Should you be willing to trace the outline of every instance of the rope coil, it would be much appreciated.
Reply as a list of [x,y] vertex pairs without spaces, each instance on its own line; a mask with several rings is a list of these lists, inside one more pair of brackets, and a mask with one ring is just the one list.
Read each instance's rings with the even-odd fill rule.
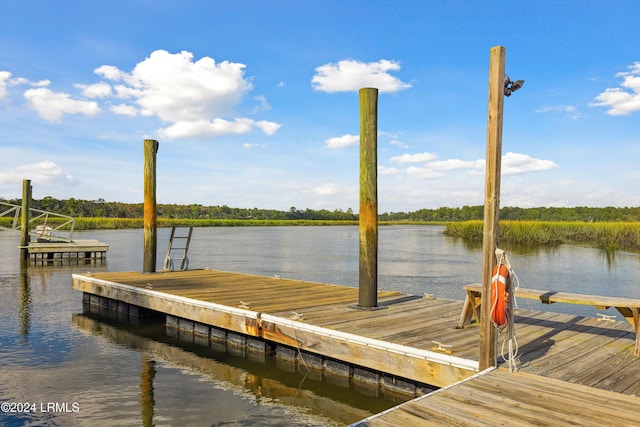
[[[518,347],[514,322],[514,311],[517,310],[517,304],[515,298],[515,292],[519,287],[519,280],[512,268],[505,251],[497,248],[495,252],[497,263],[492,280],[492,296],[491,319],[499,334],[504,336],[501,349],[501,356],[504,361],[508,363],[510,373],[517,369],[516,362],[516,358],[518,354]],[[509,348],[505,355],[505,347]]]

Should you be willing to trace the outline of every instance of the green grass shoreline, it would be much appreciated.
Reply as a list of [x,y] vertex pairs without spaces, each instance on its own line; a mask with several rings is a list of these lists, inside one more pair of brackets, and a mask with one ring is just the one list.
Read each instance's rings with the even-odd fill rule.
[[[498,241],[532,246],[537,245],[577,244],[585,246],[595,247],[607,251],[624,250],[640,252],[640,222],[599,222],[595,223],[579,222],[514,221],[500,221]],[[482,241],[483,233],[483,222],[477,220],[446,224],[445,235],[462,238],[466,241]]]
[[[500,221],[498,241],[526,245],[556,245],[565,243],[596,247],[607,251],[626,250],[640,252],[640,222],[592,222],[518,221],[507,220]],[[184,226],[203,227],[270,226],[331,226],[342,225],[357,226],[359,222],[348,220],[260,220],[248,219],[244,220],[232,219],[180,219],[158,218],[157,223],[158,227]],[[445,235],[458,237],[470,242],[482,242],[483,223],[480,219],[460,222],[381,221],[380,226],[403,225],[445,225]],[[143,227],[143,218],[121,218],[84,217],[76,218],[74,227],[75,231],[94,230],[133,229]],[[47,225],[53,226],[62,223],[64,219],[50,218]],[[11,218],[0,218],[0,226],[11,226]]]

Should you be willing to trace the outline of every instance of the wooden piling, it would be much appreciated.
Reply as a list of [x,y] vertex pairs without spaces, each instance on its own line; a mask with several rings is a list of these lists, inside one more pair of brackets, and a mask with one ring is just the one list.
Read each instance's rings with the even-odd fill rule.
[[479,359],[479,370],[483,370],[496,365],[496,350],[497,332],[490,320],[491,312],[491,279],[493,270],[496,264],[495,253],[497,242],[499,219],[502,140],[505,66],[506,50],[502,45],[491,48],[490,55],[487,138],[484,216],[483,241],[483,257],[482,276],[483,290],[481,304],[481,323]]
[[156,189],[156,156],[159,144],[158,141],[148,139],[144,141],[144,245],[143,272],[147,273],[156,272],[157,235]]
[[360,106],[360,196],[359,219],[359,300],[358,307],[370,309],[377,306],[377,268],[378,246],[378,214],[377,191],[377,118],[378,88],[363,88],[359,90]]
[[21,260],[29,260],[29,252],[28,247],[30,240],[29,232],[30,226],[30,213],[32,194],[31,180],[27,179],[23,179],[22,192],[21,220],[20,257]]

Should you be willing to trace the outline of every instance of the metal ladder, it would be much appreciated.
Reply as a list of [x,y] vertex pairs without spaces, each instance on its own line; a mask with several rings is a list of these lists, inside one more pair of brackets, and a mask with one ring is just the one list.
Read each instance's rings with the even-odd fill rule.
[[[193,230],[193,227],[179,227],[173,226],[171,232],[170,238],[166,255],[164,261],[164,269],[167,270],[174,271],[174,261],[180,260],[180,270],[187,270],[189,262],[187,255]],[[176,234],[176,230],[188,230],[187,235]],[[177,242],[177,246],[173,245]],[[177,253],[177,257],[173,255]]]

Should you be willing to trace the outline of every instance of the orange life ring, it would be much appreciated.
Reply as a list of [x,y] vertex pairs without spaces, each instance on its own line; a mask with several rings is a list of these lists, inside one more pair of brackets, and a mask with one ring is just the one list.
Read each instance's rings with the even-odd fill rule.
[[508,312],[509,308],[508,304],[508,300],[510,288],[510,282],[509,271],[506,265],[502,264],[495,266],[491,283],[491,320],[497,327],[500,330],[504,329],[508,323]]

